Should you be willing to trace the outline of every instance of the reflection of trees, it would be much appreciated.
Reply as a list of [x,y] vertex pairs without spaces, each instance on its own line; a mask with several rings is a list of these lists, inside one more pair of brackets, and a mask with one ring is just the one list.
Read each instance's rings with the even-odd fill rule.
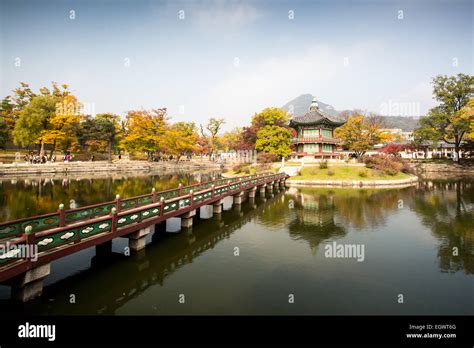
[[345,228],[336,223],[334,218],[335,212],[335,208],[333,200],[334,196],[322,194],[321,195],[305,194],[300,191],[295,196],[295,202],[294,206],[295,214],[295,218],[289,223],[289,231],[292,238],[297,240],[302,239],[307,241],[314,252],[317,249],[320,243],[329,239],[343,237],[346,233]]
[[74,200],[78,207],[107,201],[113,199],[118,192],[123,197],[129,197],[149,193],[154,186],[157,191],[175,188],[181,183],[186,185],[197,181],[197,176],[201,176],[204,181],[210,180],[211,174],[207,175],[187,172],[188,173],[174,173],[159,175],[133,176],[119,175],[102,178],[86,178],[76,179],[67,177],[55,177],[51,178],[39,177],[22,179],[0,180],[0,221],[10,220],[57,211],[59,203],[64,203],[68,208],[70,200]]
[[[413,200],[410,207],[417,215],[421,217],[423,225],[431,229],[434,236],[439,240],[438,254],[440,270],[447,272],[455,272],[464,269],[467,274],[474,274],[474,185],[471,181],[441,182],[426,182],[422,184],[418,193]],[[458,248],[459,255],[453,255],[453,250],[454,246]]]
[[[211,219],[197,222],[191,231],[173,234],[163,233],[163,229],[156,231],[146,249],[137,255],[126,256],[121,252],[111,252],[101,255],[95,255],[91,261],[91,267],[71,275],[45,287],[43,299],[34,303],[27,310],[33,314],[80,315],[104,314],[111,315],[126,303],[135,299],[155,285],[163,286],[169,276],[198,259],[209,250],[214,248],[219,242],[230,237],[232,233],[240,229],[269,207],[273,200],[281,199],[278,194],[274,199],[259,203],[254,207],[244,203],[240,212],[233,210],[224,213],[221,220]],[[22,312],[24,304],[4,300],[0,300],[0,305],[5,313]],[[80,306],[70,307],[68,299],[72,288],[77,297],[83,299],[87,297],[88,301],[82,301]],[[47,298],[53,298],[58,299],[53,307]],[[91,291],[91,286],[102,291]]]

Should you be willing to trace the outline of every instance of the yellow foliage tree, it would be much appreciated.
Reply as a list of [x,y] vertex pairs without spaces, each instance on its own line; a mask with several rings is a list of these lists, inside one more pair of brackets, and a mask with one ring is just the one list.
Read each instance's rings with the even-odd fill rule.
[[387,135],[382,133],[380,129],[380,124],[375,118],[366,117],[363,115],[355,115],[348,118],[347,122],[342,126],[335,129],[335,137],[341,139],[343,145],[345,146],[350,150],[354,151],[357,157],[364,156],[365,152],[373,148],[374,145],[380,143],[384,137],[387,139]]
[[164,136],[167,124],[166,112],[166,108],[161,109],[143,110],[132,110],[127,113],[125,123],[126,133],[122,140],[120,147],[131,153],[143,152],[147,154],[148,160],[153,160],[154,154],[162,150],[165,138]]

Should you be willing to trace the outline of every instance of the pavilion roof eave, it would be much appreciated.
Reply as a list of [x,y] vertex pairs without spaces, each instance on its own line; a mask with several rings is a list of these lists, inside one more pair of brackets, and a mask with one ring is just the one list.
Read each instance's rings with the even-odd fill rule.
[[330,120],[326,118],[325,119],[321,119],[313,122],[300,122],[297,120],[291,119],[289,125],[290,127],[303,126],[310,126],[327,125],[335,127],[339,127],[345,124],[344,120],[340,122]]

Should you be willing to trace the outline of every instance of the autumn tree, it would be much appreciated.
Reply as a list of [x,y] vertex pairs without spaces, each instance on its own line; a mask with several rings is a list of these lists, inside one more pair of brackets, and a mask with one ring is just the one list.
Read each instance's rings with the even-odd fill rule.
[[282,157],[288,157],[291,153],[291,132],[288,126],[288,114],[282,109],[272,107],[274,108],[266,108],[260,113],[253,115],[251,127],[256,131],[255,148],[257,150],[273,154]]
[[166,108],[160,108],[162,109],[142,110],[133,110],[128,112],[126,116],[125,123],[126,133],[122,140],[121,145],[124,149],[132,153],[141,152],[146,153],[149,161],[153,160],[155,153],[161,151],[164,144],[164,136],[167,123],[166,112]]
[[470,130],[470,117],[463,117],[463,109],[474,95],[474,76],[463,74],[459,74],[456,76],[439,75],[432,80],[434,99],[441,103],[429,111],[428,116],[422,119],[415,133],[422,134],[427,134],[436,140],[442,140],[449,144],[453,144],[457,155],[456,158],[459,159],[460,146],[463,140]]
[[177,158],[177,161],[179,161],[180,157],[187,154],[192,153],[196,148],[196,142],[198,137],[195,124],[192,122],[177,122],[166,129],[164,140],[164,148],[167,153],[171,154]]
[[226,151],[233,150],[235,151],[240,150],[239,146],[242,134],[242,129],[240,128],[236,128],[232,130],[224,133],[221,137],[221,142],[223,146]]
[[380,124],[376,118],[366,117],[363,115],[354,115],[349,117],[346,123],[342,126],[335,129],[334,135],[341,140],[343,146],[354,152],[359,159],[365,152],[373,148],[373,146],[381,142],[382,138],[382,133],[380,129]]
[[218,138],[218,134],[225,122],[224,118],[210,118],[207,124],[204,127],[201,123],[200,128],[200,140],[201,146],[199,148],[207,150],[206,154],[211,158],[214,152],[218,149],[219,143]]
[[465,135],[468,140],[472,142],[473,140],[474,142],[474,98],[471,98],[467,103],[459,112],[460,118],[468,122],[469,126],[469,128]]
[[40,146],[40,154],[44,155],[44,143],[43,138],[44,132],[50,128],[49,120],[55,115],[56,111],[57,98],[50,95],[40,96],[34,97],[30,103],[22,109],[13,131],[13,139],[15,144],[26,147],[37,142]]

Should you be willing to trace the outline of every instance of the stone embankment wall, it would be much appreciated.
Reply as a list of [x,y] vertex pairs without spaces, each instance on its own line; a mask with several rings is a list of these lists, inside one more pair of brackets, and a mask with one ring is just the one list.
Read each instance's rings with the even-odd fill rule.
[[375,187],[379,188],[390,187],[402,187],[414,185],[418,182],[418,177],[414,176],[406,179],[388,180],[304,180],[288,179],[285,183],[289,186],[303,186],[307,185],[311,186],[346,187]]
[[40,164],[17,163],[0,165],[0,175],[24,175],[39,174],[62,173],[106,173],[129,172],[150,172],[166,170],[200,170],[202,169],[217,170],[221,169],[222,164],[220,163],[206,161],[200,162],[200,161],[178,162],[158,162],[136,161],[125,161],[109,162],[105,161],[89,162],[71,162],[67,163],[63,162]]
[[449,164],[443,163],[418,163],[413,165],[417,175],[427,178],[435,176],[438,177],[463,176],[474,176],[474,166],[470,165]]

